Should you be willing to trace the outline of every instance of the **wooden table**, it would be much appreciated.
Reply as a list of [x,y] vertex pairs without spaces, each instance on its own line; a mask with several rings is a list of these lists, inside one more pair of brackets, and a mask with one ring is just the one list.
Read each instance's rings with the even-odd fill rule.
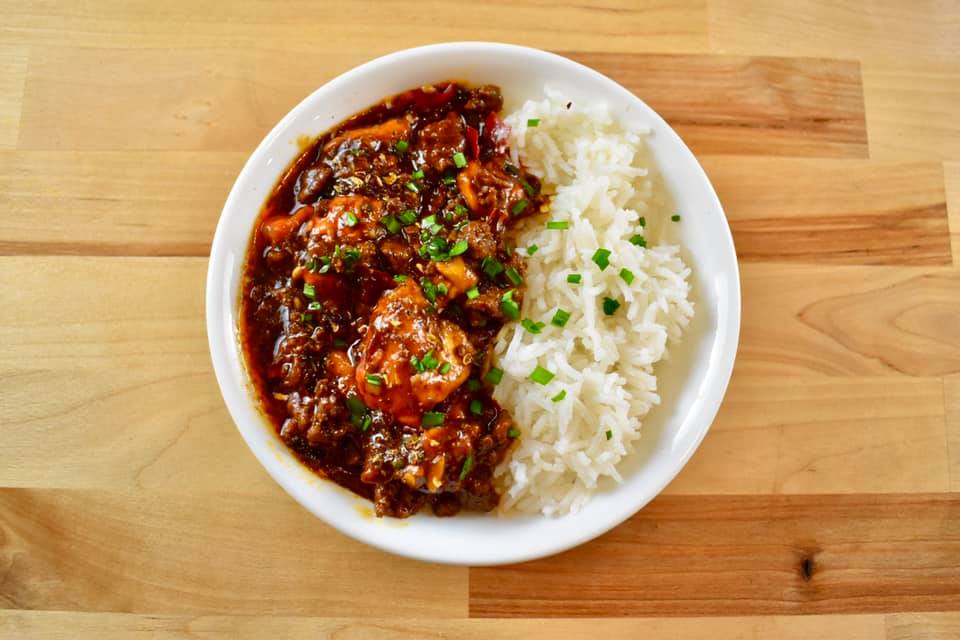
[[[60,4],[2,0],[0,11],[0,304],[0,636],[7,638],[305,637],[603,638],[955,638],[960,636],[960,88],[960,2],[740,0],[458,3],[365,1],[322,9],[307,3],[102,1]],[[247,155],[277,119],[312,89],[365,59],[412,45],[455,39],[507,40],[566,53],[619,80],[659,110],[700,156],[728,211],[741,261],[744,300],[741,348],[728,397],[702,448],[664,494],[627,523],[590,544],[553,558],[513,567],[477,569],[427,565],[383,554],[346,538],[315,519],[282,492],[255,461],[234,429],[215,386],[206,345],[202,303],[208,247],[224,197]]]

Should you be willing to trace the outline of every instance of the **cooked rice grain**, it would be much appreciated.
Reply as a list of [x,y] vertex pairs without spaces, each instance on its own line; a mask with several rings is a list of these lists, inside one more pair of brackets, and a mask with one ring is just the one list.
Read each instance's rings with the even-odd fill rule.
[[[494,397],[511,410],[522,435],[509,460],[498,467],[495,478],[503,493],[501,509],[558,516],[582,508],[604,476],[619,481],[618,465],[640,439],[642,418],[660,401],[653,366],[667,356],[667,345],[680,339],[693,314],[688,279],[690,271],[680,257],[678,246],[660,245],[643,248],[630,243],[631,237],[668,224],[672,213],[645,146],[646,130],[625,127],[602,105],[574,105],[568,109],[566,97],[548,88],[544,100],[527,102],[505,120],[512,126],[514,153],[554,191],[548,215],[533,217],[520,232],[518,246],[539,245],[535,254],[529,257],[522,317],[546,323],[542,333],[533,335],[516,322],[504,329],[495,346],[496,360],[505,373]],[[546,386],[527,377],[539,364],[556,375]],[[611,250],[608,267],[602,271],[591,258],[599,247]],[[570,312],[570,320],[561,328],[550,323],[558,308]],[[614,298],[622,304],[611,317],[604,314],[603,297]],[[546,219],[569,221],[569,230],[546,230]],[[580,285],[566,282],[570,273],[583,274]],[[624,267],[635,276],[630,285],[619,274]],[[565,389],[566,397],[556,403],[550,399]],[[528,119],[540,119],[537,127],[527,127]],[[639,217],[644,216],[648,226],[640,227]]]

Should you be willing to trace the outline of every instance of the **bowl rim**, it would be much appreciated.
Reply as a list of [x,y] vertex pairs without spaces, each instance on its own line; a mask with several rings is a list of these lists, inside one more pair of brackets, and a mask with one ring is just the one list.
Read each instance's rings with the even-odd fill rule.
[[[205,289],[205,310],[208,344],[219,389],[230,416],[251,452],[272,478],[305,509],[336,530],[375,548],[422,561],[453,565],[488,566],[527,561],[552,555],[570,549],[602,535],[621,524],[645,507],[676,477],[699,447],[714,421],[729,384],[739,344],[742,304],[739,264],[726,214],[709,178],[694,154],[670,125],[640,98],[612,79],[585,65],[555,53],[521,45],[481,41],[455,41],[424,45],[395,51],[367,61],[329,80],[306,96],[281,118],[251,153],[235,180],[222,208],[211,245]],[[240,340],[237,325],[228,328],[223,321],[226,300],[221,267],[225,262],[228,249],[225,238],[229,215],[244,200],[239,188],[266,158],[270,148],[312,104],[316,95],[346,85],[374,68],[399,62],[406,58],[428,54],[440,55],[453,50],[461,51],[463,47],[539,57],[567,66],[572,72],[592,76],[594,80],[607,83],[638,107],[644,115],[662,126],[674,140],[683,162],[690,165],[702,178],[711,204],[721,215],[725,234],[715,239],[722,251],[732,257],[734,269],[729,284],[727,313],[722,337],[725,344],[706,406],[699,408],[701,425],[687,447],[677,455],[669,473],[665,473],[650,491],[612,518],[607,519],[600,524],[559,540],[545,540],[537,550],[511,551],[508,547],[496,555],[457,557],[422,546],[413,548],[391,543],[389,537],[370,533],[371,529],[351,525],[327,514],[314,505],[306,483],[287,471],[270,449],[254,441],[251,429],[262,429],[264,425],[250,425],[241,414],[238,403],[248,401],[261,413],[258,400],[250,397],[250,388],[236,389],[227,370],[229,363],[228,342]],[[243,270],[245,259],[231,268]],[[241,368],[247,373],[246,364],[241,357]]]

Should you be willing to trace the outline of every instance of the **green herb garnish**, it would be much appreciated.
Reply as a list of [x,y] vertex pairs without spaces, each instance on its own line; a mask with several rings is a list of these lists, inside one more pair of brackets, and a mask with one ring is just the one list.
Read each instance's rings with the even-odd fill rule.
[[610,250],[603,248],[598,248],[591,259],[601,270],[605,270],[609,265],[609,258],[611,254]]
[[604,313],[608,316],[612,316],[619,308],[622,304],[620,302],[614,299],[608,297],[604,297],[602,305]]
[[487,373],[484,378],[486,382],[492,385],[497,385],[502,379],[504,372],[503,370],[496,367],[492,367]]
[[445,420],[445,414],[441,412],[428,411],[423,414],[422,421],[422,426],[427,427],[433,427],[443,425]]
[[546,224],[546,228],[552,230],[565,230],[569,228],[569,221],[548,221]]
[[529,379],[541,385],[546,385],[554,378],[555,374],[544,368],[538,366],[529,374]]

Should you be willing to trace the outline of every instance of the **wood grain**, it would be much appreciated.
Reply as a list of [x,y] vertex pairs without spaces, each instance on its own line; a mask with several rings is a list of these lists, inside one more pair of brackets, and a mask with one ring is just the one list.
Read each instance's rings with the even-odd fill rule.
[[27,48],[7,46],[0,44],[0,106],[0,149],[12,148],[17,144],[27,64]]
[[938,163],[903,163],[850,160],[769,158],[765,157],[703,156],[701,160],[718,193],[731,225],[740,260],[806,262],[820,264],[950,265],[952,261],[942,166]]
[[0,494],[0,601],[6,608],[128,612],[223,613],[240,610],[249,615],[293,615],[316,614],[361,617],[369,613],[371,601],[384,616],[435,617],[465,616],[466,570],[390,558],[327,527],[291,499],[182,492],[169,494],[1,489]]
[[950,464],[948,469],[951,491],[960,492],[960,376],[949,376],[944,379],[944,386],[946,433],[946,447]]
[[945,62],[956,59],[956,44],[960,35],[960,8],[956,3],[925,0],[918,2],[898,2],[894,0],[854,3],[839,3],[828,0],[802,0],[785,5],[777,0],[710,0],[709,23],[710,46],[713,51],[736,53],[773,53],[779,55],[813,55],[860,59],[870,63]]
[[310,57],[318,63],[333,51],[362,51],[365,57],[432,42],[469,40],[511,42],[548,49],[562,45],[569,48],[606,51],[636,51],[641,43],[644,51],[705,51],[707,43],[706,24],[706,0],[605,0],[601,2],[556,4],[547,0],[497,1],[481,3],[463,3],[453,12],[443,0],[423,0],[412,11],[409,4],[398,0],[353,0],[346,9],[319,10],[314,2],[299,0],[265,4],[252,0],[239,0],[226,5],[175,0],[165,3],[162,10],[148,1],[97,0],[96,11],[82,12],[69,3],[26,4],[15,0],[4,0],[0,7],[4,20],[0,37],[6,42],[46,47],[61,46],[178,50],[212,47],[284,52]]
[[[957,105],[960,100],[960,66],[955,57],[953,64],[929,65],[888,65],[878,68],[864,68],[863,78],[865,101],[869,108],[867,122],[871,157],[900,161],[906,158],[921,159],[960,159],[960,123],[957,118]],[[960,28],[958,28],[955,42],[960,42]]]
[[873,378],[757,377],[743,376],[736,370],[717,418],[696,454],[666,490],[667,494],[797,494],[824,493],[941,492],[950,490],[948,467],[950,460],[960,460],[960,447],[950,459],[943,445],[945,435],[944,396],[941,380],[934,378]]
[[886,639],[891,640],[934,640],[960,637],[960,613],[906,613],[886,616]]
[[945,162],[944,167],[947,209],[954,266],[960,266],[960,162]]
[[[944,192],[944,170],[949,190],[960,194],[960,180],[953,178],[952,164],[886,162],[726,155],[700,157],[729,216],[741,260],[849,264],[936,265],[951,263],[947,215],[958,209]],[[204,255],[228,190],[246,157],[239,152],[127,151],[0,151],[0,254],[154,255],[159,256]],[[955,242],[960,243],[960,223],[952,222]],[[69,209],[70,215],[56,215]]]
[[662,115],[696,153],[725,153],[779,155],[859,157],[867,156],[867,140],[859,65],[855,62],[804,58],[800,59],[723,56],[656,56],[640,57],[598,53],[571,53],[571,57],[608,75],[639,96]]
[[308,637],[320,640],[360,640],[378,638],[417,640],[428,637],[452,640],[554,640],[558,638],[585,638],[602,637],[609,640],[633,640],[639,636],[647,640],[734,640],[774,638],[778,640],[807,640],[813,638],[842,638],[846,640],[876,640],[884,638],[885,624],[891,624],[898,635],[905,629],[925,630],[924,640],[946,640],[953,623],[949,613],[916,615],[912,621],[900,620],[888,623],[895,616],[859,615],[784,617],[739,617],[675,619],[663,618],[567,620],[495,620],[491,619],[443,620],[368,618],[336,618],[261,616],[184,616],[99,613],[0,611],[0,634],[6,629],[12,637],[28,640],[63,640],[89,636],[102,640],[178,640],[225,637],[237,640],[247,639]]
[[749,615],[941,610],[960,608],[960,497],[932,493],[924,496],[872,496],[696,497],[662,496],[619,528],[588,545],[550,559],[506,567],[470,569],[470,614],[479,617],[631,616],[642,615]]
[[[261,51],[232,50],[126,51],[53,47],[34,52],[31,58],[19,147],[25,149],[100,149],[249,151],[283,114],[323,82],[363,60],[350,52],[325,55],[319,62],[313,57],[293,58]],[[699,152],[862,157],[868,152],[858,64],[824,60],[704,56],[597,54],[570,54],[610,75],[651,103]],[[124,117],[97,117],[108,109]]]
[[219,214],[233,181],[246,159],[244,155],[235,153],[130,151],[124,152],[48,152],[0,151],[0,253],[107,255],[207,255]]
[[754,375],[905,375],[936,376],[960,372],[960,334],[956,330],[960,309],[960,298],[956,295],[960,274],[954,269],[923,270],[911,268],[861,267],[828,267],[815,269],[802,265],[743,264],[741,268],[743,295],[743,315],[738,363],[742,372]]
[[[5,295],[0,306],[0,376],[8,401],[0,404],[0,422],[9,463],[0,466],[0,486],[253,493],[272,496],[281,494],[238,437],[220,399],[211,370],[203,326],[202,297],[206,260],[190,258],[148,259],[52,257],[42,258],[0,258],[0,270],[22,286],[17,295]],[[793,344],[794,355],[775,362],[777,376],[750,375],[749,370],[768,366],[767,361],[747,358],[747,350],[768,353],[764,343],[745,334],[740,361],[724,406],[702,448],[668,491],[679,493],[749,494],[834,492],[945,491],[948,483],[942,382],[936,378],[880,377],[782,377],[780,367],[798,357],[815,355],[842,372],[850,353],[808,346],[807,325],[782,322],[775,345],[782,350]],[[744,271],[745,286],[774,298],[766,304],[782,308],[783,282],[797,289],[791,278],[758,279],[750,269]],[[828,299],[852,290],[862,281],[863,267],[817,293]],[[124,282],[90,297],[89,282]],[[70,314],[49,316],[49,308],[70,308]],[[745,319],[760,314],[759,307],[746,307]],[[783,273],[810,273],[792,266]],[[893,289],[894,300],[900,299],[902,289]],[[950,326],[941,335],[949,340]]]

